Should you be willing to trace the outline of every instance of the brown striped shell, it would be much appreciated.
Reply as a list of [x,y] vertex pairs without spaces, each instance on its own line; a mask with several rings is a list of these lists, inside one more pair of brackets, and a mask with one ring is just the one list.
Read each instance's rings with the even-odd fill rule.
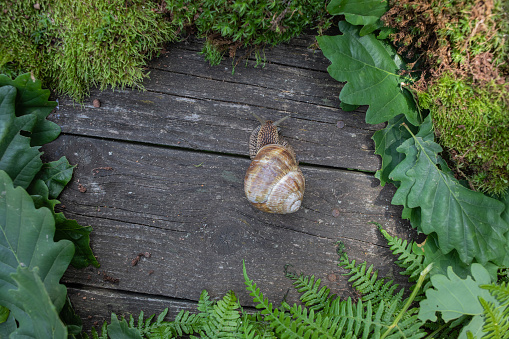
[[265,212],[272,213],[284,214],[296,212],[300,208],[305,188],[305,180],[301,171],[298,166],[295,154],[292,148],[278,136],[277,125],[280,121],[273,123],[270,121],[264,121],[260,127],[253,131],[250,142],[250,152],[252,161],[247,171],[244,181],[245,194],[249,201],[257,208]]

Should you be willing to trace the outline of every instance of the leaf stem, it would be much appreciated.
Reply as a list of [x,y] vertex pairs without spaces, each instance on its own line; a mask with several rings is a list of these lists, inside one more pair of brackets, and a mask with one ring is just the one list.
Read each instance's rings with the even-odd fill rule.
[[383,339],[389,335],[396,326],[406,312],[417,295],[423,283],[426,276],[432,269],[433,263],[430,263],[421,273],[416,285],[412,293],[406,302],[403,308],[389,327],[383,334],[380,339]]

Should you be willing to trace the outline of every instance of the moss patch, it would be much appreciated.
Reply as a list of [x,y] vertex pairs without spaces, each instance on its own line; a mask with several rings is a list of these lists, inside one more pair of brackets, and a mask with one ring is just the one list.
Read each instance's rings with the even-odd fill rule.
[[452,161],[453,167],[459,179],[467,179],[472,189],[484,191],[493,194],[501,194],[506,191],[509,186],[509,93],[504,85],[492,83],[474,86],[467,80],[454,78],[451,74],[446,73],[431,86],[427,92],[421,94],[420,99],[422,107],[430,109],[434,123],[436,135],[448,154],[448,159]]
[[[272,46],[287,41],[300,34],[306,28],[317,28],[319,33],[331,26],[331,18],[326,9],[326,2],[319,0],[274,1],[270,0],[249,1],[243,0],[203,0],[199,1],[185,0],[168,1],[168,10],[172,13],[173,21],[180,29],[195,32],[201,37],[205,37],[207,40],[202,52],[212,65],[218,64],[226,53],[231,57],[235,57],[238,49],[242,47],[248,47],[256,52],[265,45]],[[263,60],[260,54],[256,54],[257,61]]]
[[12,75],[20,71],[30,71],[46,85],[62,94],[67,94],[80,101],[87,94],[91,86],[100,86],[101,90],[110,87],[140,86],[145,74],[143,69],[147,60],[157,52],[161,43],[174,39],[175,31],[169,21],[164,18],[163,7],[155,1],[139,0],[82,1],[74,2],[72,6],[66,0],[29,0],[27,1],[2,1],[3,17],[0,27],[0,36],[3,42],[0,48],[0,71]]
[[446,158],[458,179],[467,180],[471,188],[499,196],[509,188],[509,49],[509,25],[508,2],[501,0],[476,1],[472,0],[393,0],[389,11],[382,18],[387,25],[397,28],[398,32],[392,35],[392,39],[399,48],[399,52],[414,61],[415,74],[420,74],[420,78],[411,86],[418,94],[420,106],[430,110],[438,140],[444,149]]

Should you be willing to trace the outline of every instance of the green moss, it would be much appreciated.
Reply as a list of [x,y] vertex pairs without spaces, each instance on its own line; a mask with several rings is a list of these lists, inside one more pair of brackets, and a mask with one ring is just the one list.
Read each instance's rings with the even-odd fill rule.
[[67,0],[28,0],[26,1],[0,1],[4,10],[0,33],[3,44],[0,48],[0,71],[14,76],[15,70],[30,71],[46,85],[60,93],[67,94],[80,101],[85,96],[91,86],[98,86],[102,89],[108,87],[141,86],[141,82],[145,75],[143,68],[149,58],[157,52],[160,44],[173,39],[176,35],[170,22],[165,20],[163,14],[158,12],[156,2],[144,0],[77,1],[71,6]]
[[284,1],[260,0],[256,1],[240,0],[203,0],[199,1],[185,0],[168,1],[168,9],[172,12],[173,22],[182,29],[196,29],[200,37],[207,37],[207,42],[202,52],[211,64],[218,64],[227,51],[233,57],[239,47],[253,47],[258,48],[267,45],[272,46],[287,41],[300,34],[305,29],[315,26],[320,32],[330,26],[331,18],[326,10],[326,3],[322,0],[297,0],[288,2]]
[[456,167],[456,172],[465,177],[474,188],[490,194],[501,194],[506,191],[509,186],[509,92],[506,85],[499,85],[492,82],[485,85],[474,85],[469,81],[462,79],[456,79],[446,72],[437,82],[428,89],[427,93],[421,93],[419,98],[422,107],[430,109],[433,119],[436,133],[442,146],[447,150]]
[[[509,47],[507,43],[507,35],[509,32],[509,4],[503,0],[494,0],[489,2],[493,7],[487,5],[484,7],[474,0],[462,0],[458,1],[451,1],[452,6],[447,9],[452,20],[445,22],[445,28],[439,30],[438,35],[439,39],[447,39],[451,46],[451,56],[452,62],[463,64],[468,62],[477,55],[488,52],[492,53],[492,58],[491,63],[496,67],[500,66],[507,67]],[[488,12],[481,11],[487,7],[492,9]]]

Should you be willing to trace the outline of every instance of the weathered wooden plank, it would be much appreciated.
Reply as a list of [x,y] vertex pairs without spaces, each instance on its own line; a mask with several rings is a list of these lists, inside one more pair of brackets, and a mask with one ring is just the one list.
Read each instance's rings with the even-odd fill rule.
[[[244,305],[251,305],[251,299],[244,290],[241,263],[244,258],[251,278],[256,280],[271,300],[279,301],[291,284],[283,275],[284,264],[291,264],[297,270],[325,279],[337,274],[335,244],[338,240],[344,241],[353,259],[367,260],[380,268],[383,274],[391,274],[396,269],[391,255],[371,221],[379,222],[392,234],[408,238],[409,226],[398,218],[401,210],[388,204],[394,191],[388,187],[382,189],[374,177],[363,173],[302,166],[303,172],[307,179],[305,196],[302,209],[296,214],[281,216],[263,213],[251,207],[243,196],[243,177],[250,161],[245,158],[228,156],[81,137],[64,135],[44,148],[51,161],[65,154],[71,163],[78,165],[73,181],[60,198],[65,207],[66,215],[94,228],[92,237],[93,249],[102,265],[100,269],[69,270],[64,277],[65,282],[144,293],[182,299],[197,300],[201,291],[206,288],[213,296],[223,295],[227,289],[235,289]],[[135,267],[131,261],[140,253],[151,252],[149,259],[144,257]],[[335,292],[346,289],[346,281],[337,278]],[[118,285],[105,280],[103,273],[119,280]]]
[[[60,125],[65,133],[88,135],[210,151],[232,154],[247,155],[247,141],[250,132],[257,124],[251,113],[274,119],[290,114],[294,119],[285,123],[282,130],[297,150],[301,161],[305,163],[342,168],[351,168],[366,171],[376,171],[380,165],[379,158],[374,155],[374,144],[370,138],[374,130],[379,129],[381,125],[372,126],[364,122],[364,111],[344,112],[339,109],[338,93],[343,85],[330,78],[324,69],[299,68],[275,63],[269,64],[264,68],[238,67],[235,75],[231,75],[231,68],[226,60],[219,66],[211,67],[196,52],[180,48],[186,43],[179,43],[166,54],[152,62],[151,78],[144,83],[148,92],[128,91],[93,91],[91,100],[97,98],[102,102],[101,108],[94,108],[90,102],[82,108],[65,98],[60,98],[60,110],[51,118]],[[199,47],[200,42],[192,42],[191,46]],[[319,52],[316,58],[325,58]],[[337,128],[339,121],[344,128]],[[287,44],[286,49],[293,47]]]
[[[275,109],[293,112],[306,111],[306,105],[300,107],[303,103],[335,108],[339,107],[340,102],[338,97],[343,85],[332,78],[326,71],[326,67],[320,70],[306,69],[277,64],[267,64],[263,69],[255,67],[255,61],[249,60],[246,65],[242,64],[236,67],[233,75],[231,66],[228,59],[216,66],[211,66],[203,60],[203,56],[198,54],[194,51],[178,48],[179,44],[161,57],[153,60],[150,64],[151,72],[149,77],[155,81],[147,81],[146,88],[158,91],[159,87],[169,88],[167,84],[175,81],[162,70],[189,77],[189,83],[183,83],[181,87],[168,89],[174,94],[181,95],[197,96],[196,92],[203,87],[196,83],[202,77],[212,82],[216,82],[214,94],[216,99],[223,100],[229,99],[248,104],[263,105]],[[323,110],[314,114],[313,119],[321,121],[330,121],[329,111]],[[276,95],[277,101],[270,101],[266,99],[268,89]],[[358,128],[375,129],[372,125],[366,124],[360,119]],[[230,95],[225,95],[220,92],[223,87]],[[364,110],[360,110],[355,113],[363,117]],[[239,90],[238,86],[246,86],[246,90]],[[232,96],[233,91],[238,91],[239,95]],[[241,96],[245,93],[250,95]]]
[[68,287],[68,294],[75,310],[82,320],[83,324],[83,330],[89,334],[93,326],[98,331],[105,321],[110,323],[112,313],[116,314],[118,318],[124,316],[127,320],[131,314],[135,319],[136,325],[141,311],[144,311],[144,320],[153,314],[159,315],[167,307],[168,311],[165,321],[172,321],[181,310],[188,311],[192,313],[198,313],[196,302],[187,301],[135,293],[125,292],[106,289],[84,287],[80,288],[76,287]]
[[[178,97],[155,92],[105,91],[93,95],[101,100],[102,105],[99,109],[88,105],[82,111],[79,107],[61,103],[59,111],[51,116],[51,120],[59,124],[65,133],[103,137],[134,141],[231,154],[248,155],[248,141],[251,131],[259,124],[250,113],[255,113],[264,117],[276,119],[287,114],[280,112],[276,114],[259,107],[226,102]],[[380,160],[374,153],[374,146],[371,139],[372,131],[356,127],[345,112],[338,120],[344,121],[346,127],[338,128],[335,123],[327,123],[299,118],[287,120],[282,127],[282,132],[296,150],[301,162],[343,168],[352,168],[367,171],[376,171],[380,165]]]
[[[331,64],[323,55],[316,45],[316,37],[317,33],[314,31],[310,31],[294,38],[290,42],[280,44],[274,47],[265,47],[260,51],[265,63],[258,67],[269,64],[277,64],[307,69],[323,71]],[[171,53],[174,47],[185,49],[198,53],[202,50],[204,39],[191,36],[177,44],[172,44],[168,46],[167,51]],[[243,61],[238,58],[242,56],[245,60],[246,53],[250,50],[240,49],[235,62],[241,61],[238,66],[243,68]],[[323,34],[333,36],[341,34],[337,27],[332,27]],[[232,60],[226,57],[223,61],[227,65],[232,65]],[[248,60],[255,60],[255,55],[252,53],[248,56]]]

